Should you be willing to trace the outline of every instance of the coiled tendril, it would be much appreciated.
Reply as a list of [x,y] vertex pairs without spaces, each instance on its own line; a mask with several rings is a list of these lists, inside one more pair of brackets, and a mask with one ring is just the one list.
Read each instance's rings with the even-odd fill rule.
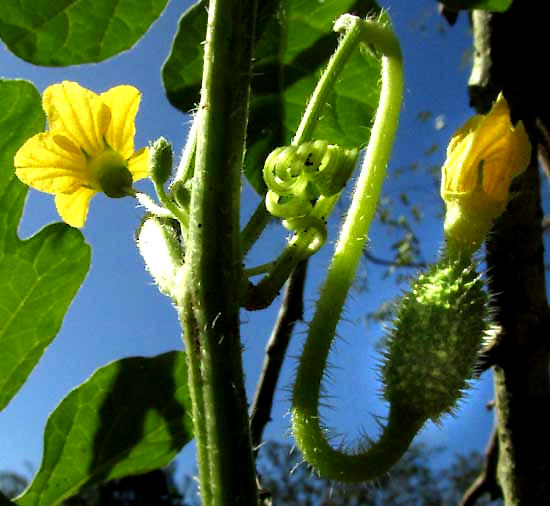
[[297,233],[310,229],[315,230],[317,236],[311,248],[311,253],[317,251],[326,240],[326,216],[317,216],[315,211],[318,203],[322,198],[336,195],[341,191],[350,177],[358,159],[358,150],[341,148],[321,139],[294,146],[278,147],[269,154],[264,165],[263,174],[268,190],[265,201],[267,210],[274,216],[281,218],[286,228]]

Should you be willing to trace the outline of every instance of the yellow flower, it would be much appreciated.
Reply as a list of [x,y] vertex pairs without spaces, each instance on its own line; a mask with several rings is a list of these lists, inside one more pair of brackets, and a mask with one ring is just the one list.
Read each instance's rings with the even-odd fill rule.
[[446,237],[472,252],[479,248],[491,226],[493,221],[503,212],[509,199],[509,190],[512,179],[521,173],[527,168],[531,155],[531,146],[525,128],[520,120],[514,127],[511,122],[509,108],[504,96],[500,94],[487,115],[475,115],[454,133],[447,149],[447,157],[442,169],[441,194],[447,209],[444,228]]
[[43,107],[48,118],[49,131],[37,134],[25,142],[15,155],[14,162],[17,177],[25,183],[41,191],[55,195],[55,201],[58,212],[64,221],[76,228],[84,225],[91,196],[102,191],[112,197],[121,197],[133,194],[132,183],[149,175],[147,147],[134,152],[135,119],[140,101],[140,93],[136,88],[126,85],[117,86],[98,95],[74,82],[65,81],[48,87],[43,93]]

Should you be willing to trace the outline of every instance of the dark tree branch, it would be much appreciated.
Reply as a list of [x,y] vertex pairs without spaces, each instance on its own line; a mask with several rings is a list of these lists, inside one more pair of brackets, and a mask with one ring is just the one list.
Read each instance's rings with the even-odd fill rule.
[[425,262],[415,262],[401,263],[397,261],[393,260],[384,259],[377,257],[369,252],[368,250],[364,249],[363,252],[363,256],[370,262],[374,264],[399,268],[425,268],[428,264]]
[[252,442],[253,447],[256,448],[261,444],[264,428],[271,418],[271,411],[274,394],[288,345],[296,322],[303,318],[303,295],[307,266],[307,260],[298,265],[289,278],[279,313],[278,318],[267,346],[264,362],[252,405],[250,419]]
[[[487,262],[494,318],[503,331],[494,373],[499,446],[496,476],[506,504],[535,506],[547,504],[550,496],[550,432],[550,384],[548,380],[548,365],[550,357],[550,344],[548,340],[550,316],[546,294],[542,232],[542,212],[540,198],[540,174],[534,157],[527,171],[516,179],[512,188],[512,198],[505,213],[497,221],[487,241]],[[550,123],[550,105],[546,83],[541,79],[540,48],[547,47],[546,34],[550,5],[546,2],[514,2],[507,12],[500,14],[474,11],[473,18],[475,57],[469,84],[471,102],[481,114],[487,112],[499,92],[503,92],[511,107],[513,121],[522,120],[534,148],[532,154],[545,138],[540,126],[547,128]]]
[[502,497],[501,491],[496,480],[496,468],[498,460],[498,441],[497,430],[495,426],[491,435],[485,452],[485,456],[482,469],[479,475],[464,494],[459,506],[474,506],[479,498],[485,493],[489,493],[491,500]]
[[[536,120],[536,127],[539,134],[538,155],[539,163],[546,178],[548,183],[550,184],[550,133],[548,129],[548,126],[543,119],[539,117]],[[550,215],[544,215],[542,221],[542,228],[544,234],[550,230]]]
[[542,118],[538,117],[535,123],[538,133],[539,140],[538,147],[538,152],[539,162],[544,173],[550,183],[550,133],[545,123]]
[[443,16],[450,26],[455,25],[460,11],[458,10],[452,9],[440,2],[438,4],[438,9],[439,13]]

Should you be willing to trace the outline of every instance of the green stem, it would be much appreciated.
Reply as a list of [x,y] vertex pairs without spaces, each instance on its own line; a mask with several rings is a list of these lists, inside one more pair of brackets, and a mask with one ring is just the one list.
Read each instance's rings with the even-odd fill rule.
[[258,205],[256,209],[241,233],[241,242],[242,256],[244,258],[251,248],[254,245],[269,222],[271,218],[271,214],[267,210],[265,206],[265,195]]
[[273,266],[274,262],[269,262],[253,267],[244,269],[243,273],[244,277],[248,278],[251,277],[259,275],[269,271]]
[[292,419],[294,436],[305,459],[322,477],[343,482],[362,482],[376,479],[388,471],[407,450],[414,437],[426,420],[422,417],[413,416],[410,411],[391,405],[387,423],[377,441],[365,451],[357,454],[348,454],[332,448],[327,440],[326,431],[320,424],[316,411],[314,417],[306,410],[299,408],[295,405],[292,412]]
[[297,145],[312,139],[314,131],[322,112],[322,108],[326,105],[328,95],[331,91],[345,65],[359,44],[362,33],[362,23],[369,23],[357,17],[353,17],[354,21],[345,34],[339,44],[337,49],[330,59],[308,103],[306,110],[294,137],[292,144]]
[[135,192],[134,196],[143,207],[149,212],[156,216],[164,218],[174,218],[173,213],[167,209],[159,205],[148,195],[142,192]]
[[[387,469],[389,463],[383,456],[387,450],[393,462],[403,453],[421,424],[418,419],[405,417],[392,406],[390,418],[386,431],[378,443],[365,453],[358,455],[349,455],[331,448],[321,427],[318,409],[321,381],[338,322],[366,240],[369,227],[375,212],[397,126],[403,87],[402,62],[398,43],[390,28],[369,22],[362,22],[360,39],[373,45],[383,53],[382,64],[382,84],[379,104],[373,126],[371,137],[349,211],[343,225],[309,331],[299,366],[293,392],[292,421],[295,438],[304,456],[323,476],[344,481],[360,481],[370,479]],[[357,29],[356,18],[348,17],[343,22],[353,30]]]
[[251,446],[242,366],[239,327],[239,295],[242,272],[239,226],[240,184],[248,110],[254,28],[257,0],[210,0],[208,7],[208,23],[205,48],[201,101],[196,119],[198,131],[190,209],[185,265],[185,278],[176,295],[176,300],[182,316],[190,368],[199,367],[200,378],[190,378],[200,392],[194,394],[193,401],[202,405],[204,416],[193,419],[197,439],[200,491],[208,490],[208,496],[203,496],[204,506],[251,506],[257,504],[257,492]]
[[[308,258],[314,252],[310,249],[313,243],[319,240],[319,234],[313,227],[296,234],[276,260],[272,262],[272,266],[267,275],[256,285],[249,285],[243,297],[242,306],[249,310],[256,310],[268,307],[277,296],[291,273],[300,262]],[[330,214],[339,197],[338,195],[327,197],[321,197],[317,202],[312,215],[324,221]]]
[[185,183],[193,176],[193,164],[195,157],[197,141],[197,127],[198,121],[194,118],[190,129],[188,135],[185,147],[183,151],[181,160],[177,170],[176,175],[172,184],[179,182]]
[[212,497],[211,480],[206,427],[205,406],[201,373],[200,356],[200,343],[196,341],[196,334],[185,330],[190,326],[190,322],[194,321],[192,309],[189,304],[184,304],[184,300],[178,301],[180,323],[181,321],[184,331],[182,336],[187,353],[188,373],[189,388],[192,404],[193,432],[197,448],[197,463],[199,475],[200,487],[200,492],[203,506],[208,506],[212,504]]
[[163,185],[157,183],[153,181],[154,186],[158,197],[160,201],[181,224],[184,231],[187,231],[189,224],[189,217],[186,211],[175,204],[166,193]]

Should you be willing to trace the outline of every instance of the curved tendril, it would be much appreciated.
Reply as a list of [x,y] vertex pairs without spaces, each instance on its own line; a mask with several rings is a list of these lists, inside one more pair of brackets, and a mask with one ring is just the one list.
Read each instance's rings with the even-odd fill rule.
[[[336,51],[330,59],[309,101],[292,143],[293,149],[277,148],[268,158],[264,167],[264,178],[267,184],[272,183],[271,189],[280,195],[277,185],[281,184],[279,168],[274,170],[273,164],[278,160],[282,152],[294,156],[302,156],[303,150],[321,147],[321,151],[308,152],[312,166],[308,163],[302,163],[308,183],[302,196],[315,202],[311,215],[325,223],[339,197],[339,191],[356,163],[358,154],[356,150],[344,150],[345,155],[338,170],[344,174],[336,185],[337,193],[332,194],[335,188],[328,188],[321,182],[321,191],[308,177],[309,169],[315,168],[318,162],[317,155],[325,156],[328,144],[324,141],[311,141],[323,107],[327,101],[329,94],[345,65],[362,40],[365,31],[374,32],[381,45],[396,54],[399,50],[399,46],[392,32],[375,22],[365,21],[353,16],[342,16],[335,25],[335,31],[347,31],[341,40]],[[257,285],[248,284],[242,299],[243,308],[252,309],[260,309],[268,306],[277,295],[288,277],[297,264],[318,249],[315,243],[312,250],[309,246],[318,236],[312,228],[308,228],[306,232],[296,234],[275,262],[272,268]],[[319,169],[324,165],[321,158]],[[322,194],[328,191],[331,195]],[[327,176],[324,172],[322,179]]]
[[388,423],[378,442],[365,452],[355,455],[351,455],[331,447],[326,437],[326,431],[321,424],[318,410],[321,382],[336,329],[348,291],[353,281],[356,269],[376,207],[397,125],[402,95],[403,79],[399,45],[390,27],[381,23],[369,22],[349,15],[336,23],[359,41],[372,44],[382,52],[382,84],[379,103],[370,140],[350,209],[343,225],[309,331],[299,365],[293,391],[292,422],[295,439],[306,460],[323,476],[343,481],[362,481],[371,479],[385,472],[404,452],[424,421],[424,417],[401,409],[395,403],[391,405]]
[[266,160],[263,173],[265,182],[269,189],[280,195],[298,195],[303,193],[308,183],[306,179],[302,176],[303,168],[300,164],[300,159],[298,147],[294,146],[278,147],[271,152]]
[[302,217],[310,214],[313,208],[310,200],[305,199],[301,196],[287,195],[289,196],[282,196],[271,190],[269,190],[266,195],[266,199],[265,201],[267,210],[274,216],[284,219],[288,219]]
[[356,149],[346,150],[348,149],[341,149],[336,146],[330,145],[327,148],[319,164],[314,177],[309,176],[321,195],[329,196],[340,192],[350,178],[357,161],[359,151]]
[[289,230],[295,231],[298,237],[302,234],[313,232],[313,238],[307,247],[307,254],[311,255],[317,252],[324,244],[327,238],[326,222],[314,216],[311,215],[300,218],[292,218],[283,221],[283,226]]
[[315,231],[313,242],[306,248],[307,256],[317,252],[326,240],[326,216],[317,217],[312,214],[319,199],[336,195],[340,192],[350,177],[356,163],[358,155],[358,149],[345,149],[322,140],[317,140],[296,145],[276,148],[267,158],[264,167],[264,177],[268,190],[265,200],[266,209],[274,216],[281,218],[285,227],[299,235],[311,229]]

